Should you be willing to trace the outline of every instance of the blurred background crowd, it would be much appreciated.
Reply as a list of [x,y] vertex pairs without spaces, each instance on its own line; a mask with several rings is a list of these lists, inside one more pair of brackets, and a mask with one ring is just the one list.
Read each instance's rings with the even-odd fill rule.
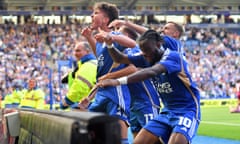
[[[46,92],[46,102],[49,102],[49,82],[52,83],[54,102],[59,102],[62,96],[66,94],[67,90],[67,86],[60,83],[60,77],[71,68],[69,66],[62,67],[59,71],[59,60],[64,60],[69,62],[70,66],[74,59],[72,51],[76,42],[84,41],[84,39],[81,35],[81,30],[85,25],[75,22],[63,25],[59,24],[43,24],[43,25],[30,22],[24,25],[8,24],[0,24],[0,90],[0,94],[4,99],[4,96],[10,93],[15,89],[22,89],[26,87],[27,81],[30,77],[35,77],[38,81],[38,86]],[[201,91],[201,96],[203,99],[208,98],[236,98],[237,89],[235,84],[240,83],[240,67],[240,35],[234,32],[221,28],[207,28],[185,27],[185,32],[181,39],[183,43],[184,48],[194,80],[198,84]],[[153,25],[149,27],[156,29],[159,29],[159,25]],[[51,78],[49,76],[51,72]]]

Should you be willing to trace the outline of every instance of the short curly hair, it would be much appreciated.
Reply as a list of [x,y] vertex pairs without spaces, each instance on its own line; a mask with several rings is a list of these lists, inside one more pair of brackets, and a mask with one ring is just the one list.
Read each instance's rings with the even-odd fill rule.
[[108,17],[109,19],[109,23],[113,21],[114,20],[119,18],[119,10],[115,4],[113,4],[105,2],[97,2],[99,3],[95,3],[94,8],[95,9],[99,9],[105,13]]

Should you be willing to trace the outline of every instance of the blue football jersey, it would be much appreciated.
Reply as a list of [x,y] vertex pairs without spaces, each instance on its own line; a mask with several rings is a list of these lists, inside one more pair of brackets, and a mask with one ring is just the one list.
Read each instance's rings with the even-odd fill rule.
[[[131,84],[128,84],[129,89],[131,94],[131,100],[132,104],[136,109],[140,109],[144,107],[146,107],[146,105],[150,106],[150,107],[154,105],[160,106],[159,96],[153,84],[150,79],[148,79],[144,81]],[[137,56],[140,51],[141,53],[140,47],[139,49],[138,45],[134,48],[129,48],[124,51],[124,53],[128,55],[133,55],[134,57],[135,53]],[[146,65],[150,65],[147,63],[146,61]],[[155,112],[159,110],[154,110]],[[137,67],[136,64],[135,66]],[[145,63],[145,60],[144,61]]]
[[163,57],[158,63],[162,65],[166,68],[167,72],[159,75],[154,79],[158,82],[157,89],[160,94],[164,107],[162,111],[169,111],[169,110],[182,113],[182,112],[187,111],[192,111],[196,113],[196,118],[200,120],[200,95],[196,85],[192,80],[188,69],[188,65],[186,61],[181,54],[175,51],[167,50],[164,53]]
[[[112,87],[98,88],[95,99],[100,95],[106,97],[110,98],[111,100],[117,104],[119,104],[125,111],[129,111],[130,107],[130,97],[129,90],[127,86],[128,85],[119,85],[121,86]],[[123,64],[120,64],[115,67],[113,67],[113,61],[110,55],[109,55],[107,47],[105,43],[96,42],[96,53],[98,62],[97,71],[97,78],[98,78],[108,73],[108,72],[112,72],[117,71],[125,67],[127,65]],[[122,51],[126,48],[122,46],[115,42],[114,45],[118,50]],[[111,33],[114,34],[119,34],[121,33],[113,32]]]

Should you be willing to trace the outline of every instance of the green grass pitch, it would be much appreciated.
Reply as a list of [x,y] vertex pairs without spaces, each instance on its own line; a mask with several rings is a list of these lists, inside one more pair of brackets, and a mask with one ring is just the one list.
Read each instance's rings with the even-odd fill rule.
[[229,111],[229,107],[225,106],[221,106],[217,107],[203,107],[201,108],[202,114],[202,120],[199,127],[197,135],[208,136],[221,138],[237,140],[240,140],[240,113],[230,113]]

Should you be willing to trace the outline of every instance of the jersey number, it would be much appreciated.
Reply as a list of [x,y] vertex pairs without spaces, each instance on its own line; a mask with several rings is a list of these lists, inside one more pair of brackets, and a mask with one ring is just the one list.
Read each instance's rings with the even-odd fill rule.
[[149,120],[153,119],[153,114],[144,114],[145,120],[147,124]]
[[192,120],[186,117],[179,117],[179,120],[178,125],[182,125],[188,128],[190,128],[191,124],[192,124]]

